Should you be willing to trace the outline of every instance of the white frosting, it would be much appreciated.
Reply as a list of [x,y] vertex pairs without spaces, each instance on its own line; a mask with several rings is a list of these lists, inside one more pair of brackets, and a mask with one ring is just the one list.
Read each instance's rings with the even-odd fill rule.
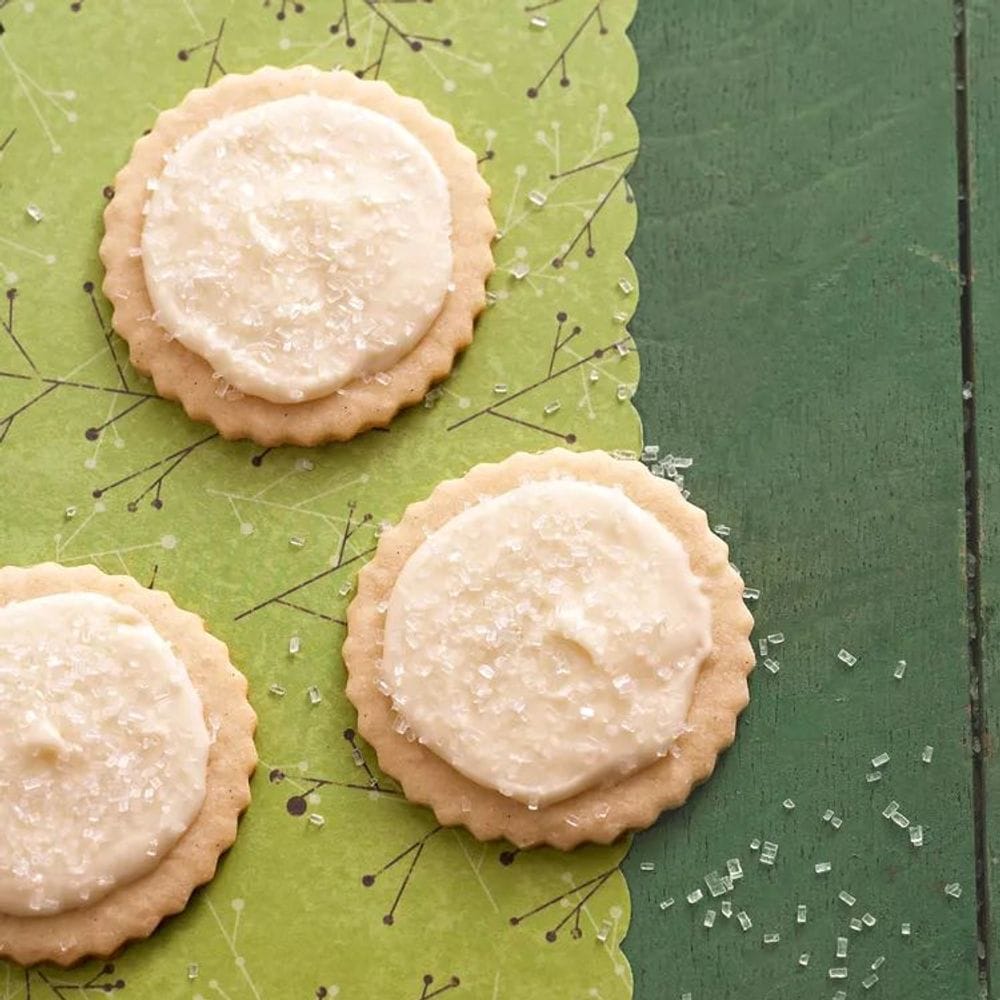
[[141,245],[146,284],[160,325],[189,349],[207,360],[219,376],[240,390],[281,404],[327,396],[358,377],[385,371],[414,347],[441,309],[452,274],[451,213],[447,180],[425,146],[397,121],[355,104],[315,95],[300,95],[257,105],[210,122],[168,155],[161,177],[152,181]]
[[571,479],[529,483],[466,509],[435,532],[410,557],[398,577],[388,605],[380,686],[394,700],[400,732],[404,727],[474,782],[535,806],[561,800],[604,779],[624,775],[665,754],[684,728],[698,668],[711,647],[710,604],[678,538],[617,489]]
[[129,606],[94,593],[60,593],[0,607],[0,815],[0,913],[29,916],[59,912],[97,901],[116,886],[131,881],[153,868],[190,825],[204,801],[209,740],[199,698],[183,665],[145,617]]

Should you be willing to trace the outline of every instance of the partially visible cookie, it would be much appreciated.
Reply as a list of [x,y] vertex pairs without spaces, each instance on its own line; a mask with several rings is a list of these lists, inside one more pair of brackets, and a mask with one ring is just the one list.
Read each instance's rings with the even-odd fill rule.
[[31,568],[0,568],[0,694],[6,715],[0,741],[0,955],[25,965],[47,960],[66,967],[86,956],[107,956],[129,940],[148,936],[165,916],[183,910],[193,890],[213,877],[221,854],[235,841],[238,818],[250,801],[249,780],[257,761],[253,740],[256,717],[246,699],[247,680],[231,665],[226,646],[206,632],[200,617],[178,609],[166,593],[146,589],[129,577],[108,576],[91,566],[71,568],[46,563]]
[[114,197],[105,211],[106,233],[99,252],[107,270],[103,289],[114,309],[113,327],[129,343],[132,365],[152,378],[160,395],[180,401],[191,418],[212,422],[226,439],[251,438],[265,446],[345,440],[369,428],[386,425],[399,410],[422,399],[430,386],[450,373],[455,356],[471,342],[475,317],[485,305],[485,281],[494,268],[490,246],[496,229],[488,207],[489,189],[478,173],[475,154],[459,142],[451,125],[431,115],[420,101],[399,95],[385,82],[360,80],[349,72],[265,67],[249,75],[228,75],[207,89],[194,90],[175,108],[161,113],[151,132],[136,143],[130,161],[116,176]]
[[361,571],[343,648],[349,697],[358,709],[358,730],[377,751],[380,766],[399,781],[408,799],[429,805],[443,825],[465,825],[478,839],[506,838],[521,848],[546,843],[566,850],[586,841],[608,843],[627,830],[647,827],[667,808],[677,807],[713,771],[718,754],[734,740],[736,719],[748,700],[747,676],[753,665],[752,618],[742,602],[742,580],[729,564],[727,546],[709,530],[705,513],[687,502],[673,483],[656,478],[637,462],[620,461],[600,452],[577,454],[560,449],[536,455],[518,454],[498,464],[477,466],[461,479],[441,483],[426,501],[410,505],[399,524],[382,535],[374,559]]

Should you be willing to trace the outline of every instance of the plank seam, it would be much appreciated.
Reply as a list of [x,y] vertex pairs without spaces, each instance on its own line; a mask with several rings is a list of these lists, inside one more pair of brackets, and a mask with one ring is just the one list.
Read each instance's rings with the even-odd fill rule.
[[975,330],[972,302],[974,269],[972,258],[969,119],[968,114],[968,75],[967,14],[964,0],[954,0],[954,64],[957,174],[957,213],[960,286],[959,306],[962,382],[966,573],[967,585],[969,670],[970,674],[970,725],[972,741],[972,771],[977,922],[977,954],[980,980],[986,996],[992,995],[990,952],[991,948],[988,847],[986,832],[986,800],[985,771],[982,754],[986,727],[983,705],[983,657],[982,638],[980,485],[977,443]]

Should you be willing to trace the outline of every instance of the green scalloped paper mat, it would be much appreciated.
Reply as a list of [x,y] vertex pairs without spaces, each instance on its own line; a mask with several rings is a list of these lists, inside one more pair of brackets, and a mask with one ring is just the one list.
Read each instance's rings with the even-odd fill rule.
[[[339,650],[353,576],[374,545],[375,526],[472,464],[550,445],[636,450],[642,435],[630,398],[639,366],[624,324],[635,306],[634,273],[624,254],[635,231],[635,212],[625,175],[635,155],[638,133],[626,106],[636,84],[636,58],[625,34],[636,0],[422,0],[320,0],[234,3],[188,0],[169,5],[58,0],[0,0],[0,297],[0,508],[5,562],[93,563],[169,590],[181,605],[200,612],[250,678],[262,761],[239,838],[211,886],[195,895],[186,911],[112,961],[70,970],[0,968],[4,999],[98,995],[233,1000],[340,997],[344,1000],[473,1000],[617,1000],[631,996],[631,973],[619,946],[629,920],[629,895],[618,866],[628,846],[520,853],[436,826],[430,812],[406,803],[354,736]],[[422,406],[348,444],[307,451],[226,443],[151,392],[110,330],[96,253],[107,186],[157,112],[225,72],[305,63],[363,71],[423,100],[480,155],[501,233],[490,306],[455,374]]]

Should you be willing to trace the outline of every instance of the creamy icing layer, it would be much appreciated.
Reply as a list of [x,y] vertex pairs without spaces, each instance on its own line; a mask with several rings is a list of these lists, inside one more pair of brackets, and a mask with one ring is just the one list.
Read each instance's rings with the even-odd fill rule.
[[167,157],[161,176],[152,181],[140,245],[146,283],[158,323],[186,347],[206,360],[221,379],[243,392],[279,403],[292,403],[326,396],[358,377],[383,373],[414,347],[441,309],[452,275],[451,212],[447,180],[425,146],[397,121],[356,104],[316,95],[301,95],[268,102],[217,119],[184,141]]
[[200,700],[182,663],[148,620],[135,609],[95,593],[62,593],[11,603],[0,608],[0,698],[4,719],[0,732],[0,913],[29,916],[56,913],[91,903],[152,869],[192,823],[204,801],[209,741]]
[[534,806],[559,801],[606,779],[622,776],[667,753],[684,728],[698,669],[711,647],[710,605],[679,538],[616,488],[565,479],[529,483],[466,509],[428,537],[406,563],[392,591],[387,611],[380,688],[393,699],[399,732],[409,732],[473,781]]

